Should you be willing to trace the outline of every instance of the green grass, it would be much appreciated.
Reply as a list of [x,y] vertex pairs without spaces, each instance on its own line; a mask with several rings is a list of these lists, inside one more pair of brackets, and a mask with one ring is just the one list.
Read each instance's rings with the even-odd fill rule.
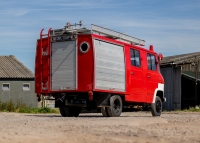
[[200,108],[191,107],[188,109],[181,110],[181,111],[186,112],[200,112]]
[[19,101],[16,103],[15,103],[11,100],[7,102],[1,102],[0,100],[0,112],[10,112],[25,113],[36,113],[34,114],[41,113],[58,113],[60,112],[56,109],[48,108],[49,107],[35,108],[31,108],[24,103]]
[[[178,109],[180,110],[174,110],[174,112],[200,112],[200,106],[196,107],[198,108],[194,107],[190,107],[187,109],[182,109],[184,110]],[[167,110],[166,112],[168,112]],[[172,112],[173,112],[173,111],[172,110]]]

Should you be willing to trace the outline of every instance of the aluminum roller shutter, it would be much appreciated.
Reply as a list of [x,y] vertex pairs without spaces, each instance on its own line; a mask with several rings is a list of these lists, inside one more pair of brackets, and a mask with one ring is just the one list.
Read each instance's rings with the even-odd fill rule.
[[52,43],[51,52],[52,52],[51,55],[51,90],[72,90],[76,89],[76,41],[67,41],[63,42],[60,42]]
[[116,45],[95,39],[94,41],[95,45],[96,63],[95,67],[96,75],[95,81],[96,89],[108,90],[121,91],[125,91],[125,70],[124,53],[124,49],[122,46]]

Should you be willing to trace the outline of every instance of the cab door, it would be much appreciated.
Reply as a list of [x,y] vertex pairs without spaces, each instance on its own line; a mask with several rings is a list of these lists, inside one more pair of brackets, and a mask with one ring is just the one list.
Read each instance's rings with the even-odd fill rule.
[[148,53],[147,54],[147,62],[148,64],[146,76],[147,84],[147,102],[151,103],[153,100],[153,98],[155,90],[158,86],[158,82],[159,76],[157,67],[156,56],[154,54]]
[[132,48],[130,48],[130,58],[131,64],[130,68],[131,84],[130,89],[131,93],[130,97],[130,101],[133,101],[142,102],[143,91],[144,86],[143,79],[143,70],[141,62],[141,55],[140,51]]

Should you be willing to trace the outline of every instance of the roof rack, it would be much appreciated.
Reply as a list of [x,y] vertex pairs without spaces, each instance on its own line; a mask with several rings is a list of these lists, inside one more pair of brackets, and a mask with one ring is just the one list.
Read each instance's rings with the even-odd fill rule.
[[[114,39],[117,39],[122,40],[128,42],[132,43],[131,44],[144,46],[145,44],[145,40],[142,40],[125,34],[108,29],[103,27],[92,24],[91,25],[91,29],[87,29],[82,23],[81,20],[79,24],[70,25],[69,21],[64,28],[60,29],[51,30],[50,33],[51,36],[56,36],[66,34],[72,34],[91,33],[96,33],[103,36],[110,37]],[[77,25],[83,26],[85,27],[80,28],[76,28]]]
[[102,27],[92,24],[91,26],[91,30],[100,34],[104,34],[106,36],[111,37],[115,39],[120,39],[131,43],[132,44],[136,45],[140,45],[144,46],[145,44],[145,40],[142,40],[128,35],[118,32]]

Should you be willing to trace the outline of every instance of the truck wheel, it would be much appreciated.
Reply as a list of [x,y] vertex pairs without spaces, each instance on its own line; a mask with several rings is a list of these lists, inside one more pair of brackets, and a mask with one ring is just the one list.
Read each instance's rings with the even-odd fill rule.
[[111,117],[116,117],[121,115],[122,109],[122,101],[120,96],[116,95],[112,96],[110,98],[110,105],[111,106],[107,107],[108,115]]
[[104,117],[109,117],[108,110],[107,112],[107,107],[101,107],[101,112]]
[[71,107],[70,108],[70,113],[73,115],[71,116],[78,117],[82,109],[81,107],[73,106]]
[[66,117],[66,116],[65,112],[64,107],[59,107],[60,114],[64,117]]
[[66,116],[64,117],[72,117],[73,116],[70,111],[70,107],[69,106],[65,106],[64,109]]
[[74,117],[72,116],[77,117],[78,117],[80,113],[82,108],[81,107],[73,106],[66,106],[65,108],[64,106],[65,113],[67,117]]
[[152,116],[160,116],[162,111],[162,102],[159,96],[156,96],[155,103],[152,103],[151,106],[151,110]]

